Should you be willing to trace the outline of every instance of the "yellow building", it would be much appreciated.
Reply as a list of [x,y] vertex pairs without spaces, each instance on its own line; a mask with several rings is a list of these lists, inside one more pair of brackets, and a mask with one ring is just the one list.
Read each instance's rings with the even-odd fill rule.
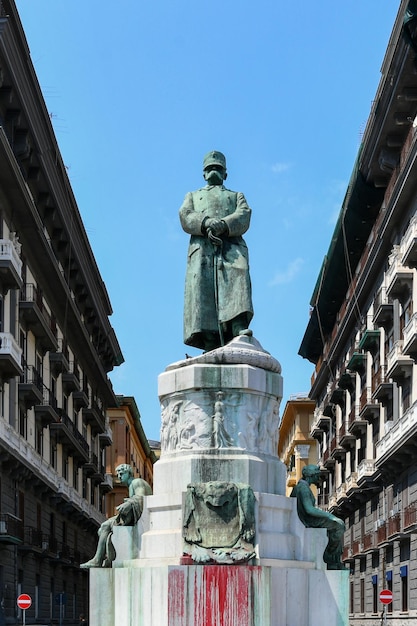
[[107,413],[112,434],[112,445],[106,449],[106,472],[113,477],[113,489],[106,497],[106,513],[108,517],[115,514],[115,508],[122,503],[126,495],[126,487],[119,484],[114,469],[119,465],[125,463],[132,466],[135,478],[140,477],[144,479],[152,486],[153,480],[153,465],[157,458],[146,437],[141,421],[140,413],[134,398],[120,395],[117,398],[117,406],[109,408]]
[[314,416],[315,402],[309,399],[306,394],[302,394],[295,396],[291,396],[285,407],[279,430],[278,455],[281,460],[287,467],[286,495],[290,496],[292,489],[301,477],[302,469],[306,464],[317,464],[318,455],[317,442],[310,434]]

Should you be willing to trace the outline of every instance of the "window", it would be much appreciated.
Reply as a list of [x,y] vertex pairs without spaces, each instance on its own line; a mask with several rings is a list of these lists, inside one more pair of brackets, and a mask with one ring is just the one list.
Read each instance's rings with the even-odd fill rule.
[[411,379],[409,378],[405,378],[402,383],[401,390],[402,409],[404,413],[410,406],[411,394]]
[[37,426],[36,431],[36,451],[41,455],[43,455],[43,429]]
[[386,331],[385,348],[385,352],[386,356],[392,349],[394,344],[394,331],[392,326],[390,329]]
[[63,477],[66,479],[64,480],[68,480],[69,474],[69,459],[67,455],[65,454],[63,458]]
[[50,462],[51,466],[55,469],[57,469],[57,449],[56,442],[52,440],[51,439],[50,448]]
[[365,582],[364,578],[360,578],[360,613],[365,613]]
[[353,614],[354,612],[354,585],[353,581],[350,581],[350,592],[349,597],[350,609],[350,613]]
[[24,410],[20,409],[19,412],[19,434],[26,439],[27,435],[27,418],[26,414]]
[[43,377],[43,360],[40,354],[38,353],[36,353],[35,361],[36,365],[36,371],[40,379],[44,378]]
[[41,598],[40,589],[40,576],[38,573],[36,576],[35,595],[35,599],[34,597],[35,603],[35,617],[38,618],[40,614],[40,596]]
[[77,464],[75,463],[73,463],[73,486],[78,492],[78,471]]
[[401,609],[404,613],[408,611],[408,567],[409,566],[405,565],[400,567],[401,587]]
[[19,491],[18,496],[18,517],[22,520],[22,524],[24,527],[25,523],[25,495],[23,491]]
[[373,613],[376,614],[378,613],[379,605],[378,583],[378,576],[373,574],[372,579],[372,586],[373,594],[372,592],[373,602]]
[[[386,588],[392,592],[393,591],[392,574],[392,570],[386,572]],[[391,603],[387,605],[387,613],[392,613],[393,611],[393,602],[391,602]]]
[[27,357],[27,343],[26,334],[21,330],[20,329],[19,342],[20,347],[22,350],[22,360],[25,364],[26,363]]

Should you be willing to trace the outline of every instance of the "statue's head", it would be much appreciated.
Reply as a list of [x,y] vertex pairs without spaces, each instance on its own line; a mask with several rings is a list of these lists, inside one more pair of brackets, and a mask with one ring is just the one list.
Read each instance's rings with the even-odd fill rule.
[[133,479],[133,468],[128,464],[119,464],[115,469],[116,474],[119,479],[122,483],[127,483],[132,477]]
[[211,151],[206,154],[203,160],[203,175],[205,180],[212,185],[221,185],[223,181],[227,179],[226,162],[226,158],[220,151]]
[[318,481],[319,483],[321,471],[319,466],[317,465],[309,464],[311,465],[306,465],[302,470],[302,477],[310,483],[313,484],[317,484]]

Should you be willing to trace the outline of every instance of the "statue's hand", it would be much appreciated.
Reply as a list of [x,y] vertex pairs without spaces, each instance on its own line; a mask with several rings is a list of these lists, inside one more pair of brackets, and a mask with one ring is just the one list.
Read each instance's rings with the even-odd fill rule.
[[215,218],[209,218],[205,220],[204,225],[207,232],[211,231],[212,234],[216,236],[223,234],[227,229],[226,223],[222,220]]

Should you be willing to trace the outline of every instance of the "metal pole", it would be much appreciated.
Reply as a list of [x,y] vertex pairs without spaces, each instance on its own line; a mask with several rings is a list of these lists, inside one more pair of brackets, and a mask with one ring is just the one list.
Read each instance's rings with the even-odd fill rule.
[[384,626],[386,626],[387,622],[387,606],[385,603],[384,608]]

